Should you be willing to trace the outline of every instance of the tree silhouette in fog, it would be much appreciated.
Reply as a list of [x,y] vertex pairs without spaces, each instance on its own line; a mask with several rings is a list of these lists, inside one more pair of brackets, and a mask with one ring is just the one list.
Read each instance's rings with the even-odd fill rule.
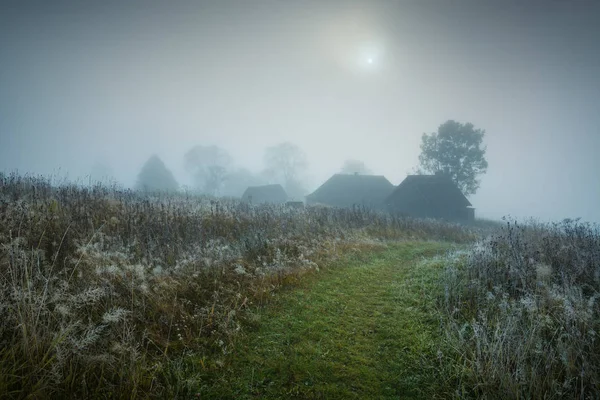
[[272,147],[267,148],[264,156],[264,160],[266,168],[264,174],[271,183],[282,183],[287,194],[292,198],[298,199],[304,197],[305,191],[301,177],[306,170],[308,165],[305,153],[295,144],[288,142],[284,142]]
[[485,158],[486,148],[481,146],[486,131],[479,129],[475,129],[472,123],[462,124],[453,120],[450,120],[439,126],[437,133],[422,134],[421,152],[419,159],[420,164],[417,169],[417,173],[430,173],[445,172],[457,185],[465,195],[475,194],[480,185],[480,180],[476,178],[487,171],[488,164]]
[[161,159],[156,155],[152,155],[143,166],[137,177],[136,189],[150,192],[157,191],[176,191],[178,188],[178,184],[170,170],[165,165]]
[[205,146],[197,145],[191,149],[185,154],[184,158],[185,169],[193,176],[195,187],[208,194],[216,196],[220,194],[223,184],[227,178],[228,172],[231,162],[231,156],[223,149],[217,146]]
[[246,168],[239,167],[239,168],[232,170],[228,172],[220,193],[223,196],[241,197],[246,189],[251,186],[259,186],[267,183],[265,179],[255,174]]

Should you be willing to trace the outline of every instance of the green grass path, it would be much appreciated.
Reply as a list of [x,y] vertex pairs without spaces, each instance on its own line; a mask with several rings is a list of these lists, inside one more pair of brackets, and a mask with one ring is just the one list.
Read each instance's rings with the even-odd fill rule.
[[251,326],[246,327],[246,334],[224,372],[205,384],[199,393],[202,398],[321,398],[327,399],[412,398],[430,398],[443,389],[436,373],[439,326],[432,309],[433,292],[440,265],[419,263],[423,258],[442,253],[453,245],[430,242],[412,243],[396,244],[382,251],[350,257],[341,265],[337,265],[308,277],[301,284],[279,293],[275,300],[257,312]]

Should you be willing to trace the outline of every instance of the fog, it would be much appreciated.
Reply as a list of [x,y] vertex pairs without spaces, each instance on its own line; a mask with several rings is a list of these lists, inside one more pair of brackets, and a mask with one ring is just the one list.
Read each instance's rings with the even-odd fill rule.
[[488,172],[481,177],[481,188],[471,199],[478,217],[499,218],[505,215],[551,219],[578,217],[600,223],[600,23],[600,2],[592,1],[367,1],[361,2],[339,1],[117,1],[87,2],[6,0],[0,3],[0,170],[83,177],[99,166],[106,165],[123,185],[132,186],[142,165],[153,154],[159,155],[181,184],[193,184],[184,167],[184,154],[195,145],[217,145],[227,150],[237,166],[261,172],[265,148],[287,141],[297,144],[307,154],[309,169],[305,178],[309,193],[341,168],[346,159],[361,159],[373,173],[384,175],[396,185],[417,165],[422,133],[432,133],[449,118],[486,130]]

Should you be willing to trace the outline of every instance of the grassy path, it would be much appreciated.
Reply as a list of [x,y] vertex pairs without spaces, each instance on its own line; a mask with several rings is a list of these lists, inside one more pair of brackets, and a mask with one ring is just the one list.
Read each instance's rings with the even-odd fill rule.
[[420,259],[447,251],[452,245],[428,242],[399,244],[379,252],[346,261],[344,266],[333,267],[312,276],[300,285],[282,293],[256,315],[256,321],[248,330],[225,373],[201,389],[199,394],[203,398],[321,398],[327,399],[412,398],[430,398],[442,389],[436,376],[438,323],[432,312],[432,290],[439,268],[419,264]]

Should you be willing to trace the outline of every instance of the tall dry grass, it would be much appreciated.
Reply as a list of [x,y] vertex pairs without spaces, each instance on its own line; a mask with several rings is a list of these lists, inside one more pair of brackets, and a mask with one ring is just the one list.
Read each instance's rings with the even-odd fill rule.
[[553,224],[530,223],[521,225],[509,220],[500,233],[480,242],[467,252],[455,254],[448,259],[443,279],[444,295],[440,300],[440,309],[448,347],[444,362],[446,370],[454,378],[455,397],[559,399],[600,399],[600,242],[600,230],[598,226],[571,220]]
[[451,240],[461,242],[473,240],[477,232],[457,225],[395,217],[359,208],[348,210],[320,208],[290,209],[280,206],[252,206],[233,200],[220,200],[183,194],[145,194],[103,185],[81,186],[64,183],[58,186],[41,177],[0,174],[0,368],[0,397],[17,398],[111,397],[116,398],[176,397],[190,395],[202,379],[197,370],[221,365],[225,356],[233,350],[247,310],[269,299],[278,287],[324,265],[350,248],[388,240],[417,239]]

